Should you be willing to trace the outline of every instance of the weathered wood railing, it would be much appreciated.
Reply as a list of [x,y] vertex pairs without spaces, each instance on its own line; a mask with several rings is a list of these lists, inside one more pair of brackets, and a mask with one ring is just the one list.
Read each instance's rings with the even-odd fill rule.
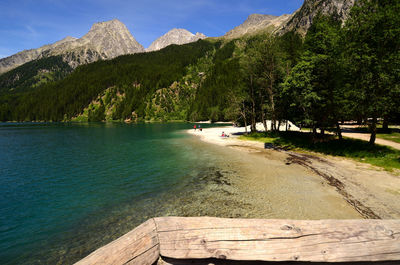
[[194,218],[166,217],[151,219],[120,238],[97,250],[76,264],[127,264],[150,265],[155,263],[161,257],[174,260],[207,259],[243,261],[263,261],[348,262],[400,261],[400,220],[325,220],[311,221],[239,219],[227,219],[204,217]]

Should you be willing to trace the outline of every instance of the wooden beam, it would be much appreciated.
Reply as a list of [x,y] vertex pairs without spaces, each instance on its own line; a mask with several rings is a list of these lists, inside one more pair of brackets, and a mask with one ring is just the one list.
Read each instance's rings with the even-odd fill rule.
[[298,262],[300,261],[295,262],[291,261],[292,262],[281,262],[259,261],[234,261],[226,260],[208,259],[186,260],[178,259],[180,260],[175,259],[171,259],[163,257],[159,259],[157,265],[189,265],[187,264],[194,265],[334,265],[393,265],[399,265],[399,261],[392,261],[370,262],[355,263],[353,262],[338,263],[314,262]]
[[346,262],[400,260],[400,220],[332,220],[310,221],[278,220],[234,219],[225,219],[204,217],[200,218],[190,218],[168,217],[168,218],[155,218],[159,237],[161,256],[174,259],[206,259],[213,258],[218,259],[256,261],[294,261],[317,262]]
[[106,264],[108,265],[112,264],[116,265],[129,264],[152,265],[159,259],[159,242],[155,223],[152,218],[135,229],[116,240],[90,254],[90,255],[75,264],[80,265]]
[[250,261],[265,262],[285,262],[296,261],[295,264],[302,264],[306,262],[318,262],[322,264],[326,262],[363,262],[363,264],[371,264],[376,261],[380,264],[385,261],[400,261],[400,220],[321,220],[315,221],[236,219],[226,219],[205,217],[193,218],[166,217],[151,219],[122,237],[99,249],[77,263],[81,265],[94,264],[111,264],[152,265],[161,257],[158,264],[184,264],[188,261],[198,264],[254,264]]

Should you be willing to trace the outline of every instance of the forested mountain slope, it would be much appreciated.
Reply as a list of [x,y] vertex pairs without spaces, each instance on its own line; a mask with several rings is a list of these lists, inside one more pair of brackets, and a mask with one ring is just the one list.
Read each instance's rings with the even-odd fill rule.
[[22,65],[10,71],[0,75],[0,94],[10,93],[11,94],[29,91],[34,89],[45,83],[62,79],[74,70],[72,68],[68,63],[64,62],[61,56],[54,56],[32,61]]
[[156,52],[122,56],[113,60],[96,62],[92,64],[80,66],[70,75],[59,81],[45,84],[30,92],[25,93],[4,95],[0,100],[0,120],[42,120],[53,121],[68,120],[78,115],[94,100],[107,89],[114,87],[118,89],[119,93],[124,94],[124,99],[119,105],[114,116],[115,119],[129,118],[133,112],[138,113],[139,117],[144,117],[144,112],[146,108],[146,102],[157,89],[169,87],[175,81],[180,79],[185,73],[185,67],[195,63],[201,57],[217,48],[221,43],[212,43],[205,41],[198,42],[181,46],[172,45],[161,51]]

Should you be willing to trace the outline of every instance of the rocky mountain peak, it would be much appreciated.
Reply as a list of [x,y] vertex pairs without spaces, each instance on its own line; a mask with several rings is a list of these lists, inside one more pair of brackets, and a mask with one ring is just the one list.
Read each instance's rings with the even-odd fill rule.
[[113,19],[113,20],[101,22],[96,22],[98,23],[93,24],[89,32],[94,31],[100,31],[114,29],[119,30],[127,27],[119,20],[117,19]]
[[301,8],[294,13],[292,17],[286,24],[282,26],[280,33],[284,33],[289,31],[294,30],[303,35],[305,35],[307,31],[310,27],[312,23],[314,18],[317,14],[330,15],[334,15],[344,22],[347,19],[351,9],[354,5],[355,0],[305,0]]
[[206,38],[205,34],[199,33],[194,34],[189,31],[185,29],[174,28],[153,42],[146,50],[148,52],[162,49],[172,44],[175,44],[180,45],[189,43],[197,41],[197,40]]
[[116,18],[110,21],[95,23],[91,28],[89,32],[79,39],[75,38],[69,36],[52,44],[43,46],[39,48],[20,52],[7,58],[0,59],[0,73],[5,72],[25,63],[33,60],[56,55],[62,55],[64,60],[73,67],[83,64],[93,62],[99,59],[111,59],[121,55],[137,53],[145,51],[143,46],[138,43],[123,23]]
[[55,43],[61,43],[59,44],[63,43],[77,40],[78,38],[73,37],[69,36],[68,36],[63,39]]
[[263,21],[270,21],[276,18],[277,18],[277,16],[262,14],[252,14],[248,16],[248,17],[243,24],[248,25],[254,25],[259,23]]
[[195,35],[195,36],[204,38],[208,38],[207,37],[205,34],[197,32]]
[[229,38],[237,38],[242,36],[246,34],[252,34],[260,31],[261,30],[268,30],[272,32],[277,28],[281,26],[285,22],[286,22],[290,15],[275,16],[271,15],[261,14],[251,14],[244,22],[244,23],[236,27],[230,31],[226,33],[224,37]]
[[89,32],[77,41],[81,44],[90,44],[97,51],[105,55],[107,59],[116,57],[123,54],[128,54],[140,52],[144,52],[143,46],[139,44],[131,34],[127,28],[122,22],[117,19],[112,19],[114,20],[104,22],[100,22],[93,25]]

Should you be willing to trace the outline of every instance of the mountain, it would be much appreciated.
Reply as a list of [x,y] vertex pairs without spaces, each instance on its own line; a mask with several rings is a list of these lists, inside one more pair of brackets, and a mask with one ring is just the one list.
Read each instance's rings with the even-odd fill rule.
[[224,37],[230,39],[234,38],[238,38],[244,35],[249,34],[253,34],[258,32],[262,30],[268,30],[272,32],[274,31],[291,18],[291,15],[286,14],[281,16],[276,16],[260,14],[251,14],[245,21],[244,23],[236,27],[225,34]]
[[46,83],[61,80],[73,71],[73,68],[68,63],[64,62],[62,56],[52,56],[31,61],[15,68],[1,75],[0,76],[0,94],[11,94],[30,91]]
[[282,27],[279,31],[279,33],[285,33],[291,31],[295,31],[301,34],[301,35],[305,35],[307,31],[310,27],[312,23],[314,18],[317,14],[330,15],[334,15],[339,19],[344,22],[347,18],[351,9],[354,5],[355,0],[305,0],[301,8],[295,12],[292,16]]
[[67,37],[53,44],[43,46],[37,49],[23,51],[6,58],[0,59],[0,73],[3,73],[30,61],[47,57],[61,55],[64,61],[74,68],[79,65],[93,62],[102,59],[111,59],[124,54],[131,54],[140,52],[144,52],[144,47],[137,42],[123,23],[116,19],[113,20],[94,24],[88,33],[79,39],[71,37]]
[[[227,33],[225,39],[194,40],[206,37],[199,33],[195,35],[183,29],[174,29],[158,39],[146,51],[161,49],[161,51],[122,56],[111,60],[103,60],[80,67],[78,72],[71,67],[101,58],[111,58],[123,53],[143,52],[144,50],[133,38],[122,23],[114,21],[95,24],[87,35],[78,40],[70,37],[53,44],[19,54],[15,58],[24,59],[22,55],[43,58],[23,65],[0,76],[0,121],[12,120],[17,121],[45,120],[50,121],[75,120],[87,121],[114,120],[200,120],[209,119],[214,120],[229,119],[232,102],[230,91],[237,89],[243,72],[236,50],[241,43],[232,39],[245,35],[260,34],[268,32],[276,33],[280,46],[294,64],[298,60],[302,50],[302,41],[300,36],[293,34],[278,36],[290,30],[301,32],[306,32],[318,13],[331,14],[343,20],[347,18],[349,10],[355,0],[306,0],[301,8],[292,15],[276,16],[254,14],[250,16],[244,23]],[[263,38],[261,34],[260,38],[244,39],[245,44]],[[169,44],[182,44],[188,42],[194,43],[179,46]]]
[[238,38],[247,35],[256,34],[263,31],[267,31],[279,34],[283,34],[290,31],[295,31],[304,36],[311,25],[315,16],[320,13],[324,15],[333,15],[342,21],[346,20],[352,7],[353,7],[355,0],[305,0],[301,8],[290,15],[285,14],[280,16],[267,15],[261,14],[253,14],[248,17],[245,22],[226,33],[223,37],[229,39]]
[[207,38],[204,34],[200,33],[193,34],[187,30],[174,28],[167,33],[156,40],[146,49],[147,52],[156,51],[164,48],[172,44],[175,44],[180,45],[194,42],[200,40],[198,39],[203,39]]

